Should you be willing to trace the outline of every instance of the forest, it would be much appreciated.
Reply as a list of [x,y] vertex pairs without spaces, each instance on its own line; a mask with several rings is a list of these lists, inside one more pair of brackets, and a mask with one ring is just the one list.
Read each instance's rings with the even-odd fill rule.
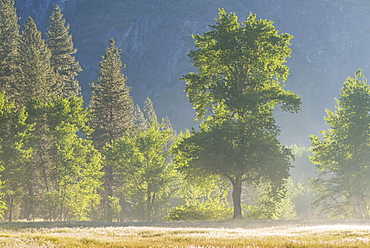
[[0,0],[0,134],[1,196],[0,207],[3,220],[10,222],[18,220],[86,220],[106,222],[184,220],[263,219],[305,219],[309,218],[370,219],[370,198],[367,193],[370,186],[369,156],[370,144],[370,88],[360,68],[344,81],[334,110],[327,110],[323,120],[329,128],[321,131],[321,136],[310,135],[311,146],[283,145],[279,139],[281,128],[276,124],[275,115],[279,110],[293,114],[300,111],[302,104],[301,96],[284,88],[290,70],[286,63],[291,56],[291,34],[278,32],[272,21],[258,18],[252,13],[244,20],[239,20],[237,14],[220,8],[215,23],[210,20],[209,30],[192,36],[195,45],[188,55],[194,71],[182,76],[181,80],[185,87],[185,93],[196,114],[195,120],[198,127],[177,132],[172,126],[170,118],[158,118],[153,101],[147,96],[142,108],[134,100],[124,71],[128,66],[121,61],[122,51],[114,38],[107,40],[107,46],[97,69],[97,77],[90,85],[92,93],[88,103],[84,101],[77,76],[83,70],[75,56],[76,50],[73,43],[69,25],[58,5],[51,11],[46,32],[42,33],[31,16],[20,26],[14,0]]

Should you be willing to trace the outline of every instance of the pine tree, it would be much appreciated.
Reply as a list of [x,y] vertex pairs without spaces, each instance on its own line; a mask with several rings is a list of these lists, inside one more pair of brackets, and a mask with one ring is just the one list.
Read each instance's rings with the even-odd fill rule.
[[19,73],[19,69],[17,61],[18,54],[19,38],[19,31],[18,18],[14,6],[14,0],[1,0],[0,3],[0,90],[5,91],[8,98],[14,98],[14,94],[13,90],[16,83],[17,73]]
[[[94,131],[91,136],[92,139],[95,143],[96,148],[101,151],[106,145],[111,144],[116,140],[125,135],[126,131],[133,127],[134,122],[133,113],[133,100],[129,93],[131,88],[126,85],[126,79],[122,72],[123,66],[120,57],[121,50],[116,47],[113,37],[110,41],[110,45],[107,49],[99,65],[99,77],[97,81],[92,83],[92,94],[90,102],[90,108],[92,116],[90,124]],[[113,186],[114,180],[112,168],[109,164],[104,164],[104,170],[105,174],[104,179],[104,191],[102,206],[106,212],[106,221],[111,222],[113,217],[112,206],[112,201],[114,194],[114,188]]]
[[20,47],[20,60],[22,72],[22,76],[17,88],[17,102],[24,103],[33,97],[39,97],[46,101],[50,100],[53,92],[58,92],[60,87],[56,84],[55,75],[50,65],[51,53],[41,36],[41,32],[37,28],[33,19],[30,16],[24,25],[24,29],[21,34]]
[[136,105],[133,112],[135,121],[134,122],[135,126],[138,131],[143,130],[148,128],[148,124],[140,107],[141,106]]
[[99,76],[98,81],[92,83],[92,94],[90,104],[90,109],[92,114],[91,127],[95,130],[91,136],[94,141],[97,148],[101,149],[107,144],[123,136],[126,130],[130,129],[133,125],[133,100],[129,93],[131,88],[126,85],[127,80],[121,71],[124,67],[120,59],[121,50],[116,47],[114,39],[110,39],[110,44],[99,65]]
[[144,103],[144,116],[148,124],[155,122],[157,122],[157,117],[156,113],[154,109],[152,100],[147,96]]
[[47,30],[46,34],[48,47],[50,48],[51,52],[51,66],[55,72],[58,76],[57,81],[62,85],[61,92],[60,92],[64,98],[73,95],[79,96],[81,91],[78,80],[75,78],[80,71],[82,70],[79,64],[72,55],[76,53],[77,50],[74,47],[72,40],[72,35],[69,34],[69,24],[65,24],[65,20],[58,5],[56,5],[49,20],[50,25]]

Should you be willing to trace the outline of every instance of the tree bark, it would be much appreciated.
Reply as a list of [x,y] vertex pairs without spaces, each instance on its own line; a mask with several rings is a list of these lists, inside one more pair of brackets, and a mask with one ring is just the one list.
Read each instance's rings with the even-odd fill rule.
[[233,214],[233,219],[242,219],[241,202],[242,183],[240,178],[239,177],[235,177],[235,178],[232,182],[233,190],[232,194],[233,202],[234,213]]
[[108,165],[106,165],[104,169],[106,178],[105,179],[105,190],[107,198],[107,210],[106,221],[109,222],[113,222],[113,210],[111,204],[112,199],[113,195],[113,186],[112,188],[113,180],[113,173],[112,168]]
[[147,213],[146,220],[147,222],[151,222],[152,220],[152,215],[151,217],[152,211],[152,196],[150,191],[148,188],[147,195]]
[[31,182],[29,182],[27,186],[28,193],[29,194],[25,196],[24,201],[25,207],[24,218],[28,220],[30,220],[34,219],[34,202],[33,204],[34,197],[33,186]]
[[9,216],[8,221],[11,222],[12,222],[13,209],[14,205],[14,199],[13,195],[10,195],[10,202],[9,206],[10,204],[9,209]]

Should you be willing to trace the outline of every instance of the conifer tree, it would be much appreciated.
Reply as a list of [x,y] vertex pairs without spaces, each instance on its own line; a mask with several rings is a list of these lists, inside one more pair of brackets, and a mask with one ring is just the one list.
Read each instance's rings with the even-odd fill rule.
[[156,113],[154,109],[152,100],[147,96],[144,103],[144,116],[148,124],[155,122],[157,122],[157,118]]
[[80,91],[81,91],[78,80],[75,78],[80,71],[82,70],[79,64],[72,55],[76,53],[77,50],[74,47],[72,40],[72,35],[69,34],[69,24],[65,24],[66,20],[64,19],[60,9],[58,5],[56,5],[49,20],[50,25],[47,30],[46,34],[48,47],[50,48],[51,52],[51,66],[58,77],[57,80],[62,86],[60,94],[64,97],[67,97],[73,95],[80,95]]
[[[91,136],[98,150],[102,151],[103,147],[125,135],[126,131],[133,127],[134,122],[133,113],[133,100],[130,94],[130,88],[126,84],[126,78],[122,72],[123,66],[120,56],[121,50],[116,47],[114,39],[112,37],[110,44],[102,58],[102,60],[99,64],[99,76],[97,81],[92,83],[92,94],[90,102],[90,108],[92,116],[90,124],[94,131]],[[103,204],[106,211],[106,221],[112,222],[111,200],[113,196],[113,186],[114,180],[111,166],[105,163],[104,168],[105,175],[104,178],[104,185],[105,193],[103,200]]]
[[17,60],[18,55],[19,37],[19,31],[18,18],[14,6],[14,0],[1,0],[0,3],[0,90],[5,92],[6,96],[13,98],[14,94],[13,90],[16,82],[17,76],[19,72]]
[[41,36],[41,32],[37,28],[33,19],[30,16],[24,25],[24,29],[21,34],[20,45],[20,61],[22,72],[22,76],[17,88],[17,102],[24,103],[33,97],[39,97],[45,101],[50,100],[53,92],[58,92],[60,87],[60,86],[56,84],[55,75],[50,65],[51,53]]
[[110,39],[110,44],[99,65],[99,77],[97,81],[92,83],[92,94],[90,104],[90,108],[92,116],[91,123],[91,127],[95,130],[91,136],[95,143],[98,149],[100,149],[107,144],[121,137],[125,132],[127,130],[133,126],[133,119],[132,115],[133,109],[133,100],[129,93],[131,88],[126,85],[127,80],[121,71],[124,67],[120,59],[121,50],[116,47],[114,39]]
[[136,105],[133,112],[134,116],[134,122],[135,126],[138,131],[143,130],[148,128],[148,124],[144,116],[144,114],[141,109],[140,106]]

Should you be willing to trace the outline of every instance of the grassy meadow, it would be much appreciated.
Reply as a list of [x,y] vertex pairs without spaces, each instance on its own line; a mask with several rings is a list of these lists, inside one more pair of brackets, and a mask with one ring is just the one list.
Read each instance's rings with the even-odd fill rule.
[[30,222],[4,223],[0,224],[0,247],[104,247],[370,247],[370,222],[348,222],[314,223],[308,222],[302,223],[266,221],[262,222],[244,220],[237,222],[230,221],[216,222],[177,222],[155,223],[113,223],[73,222],[69,223],[61,222]]

